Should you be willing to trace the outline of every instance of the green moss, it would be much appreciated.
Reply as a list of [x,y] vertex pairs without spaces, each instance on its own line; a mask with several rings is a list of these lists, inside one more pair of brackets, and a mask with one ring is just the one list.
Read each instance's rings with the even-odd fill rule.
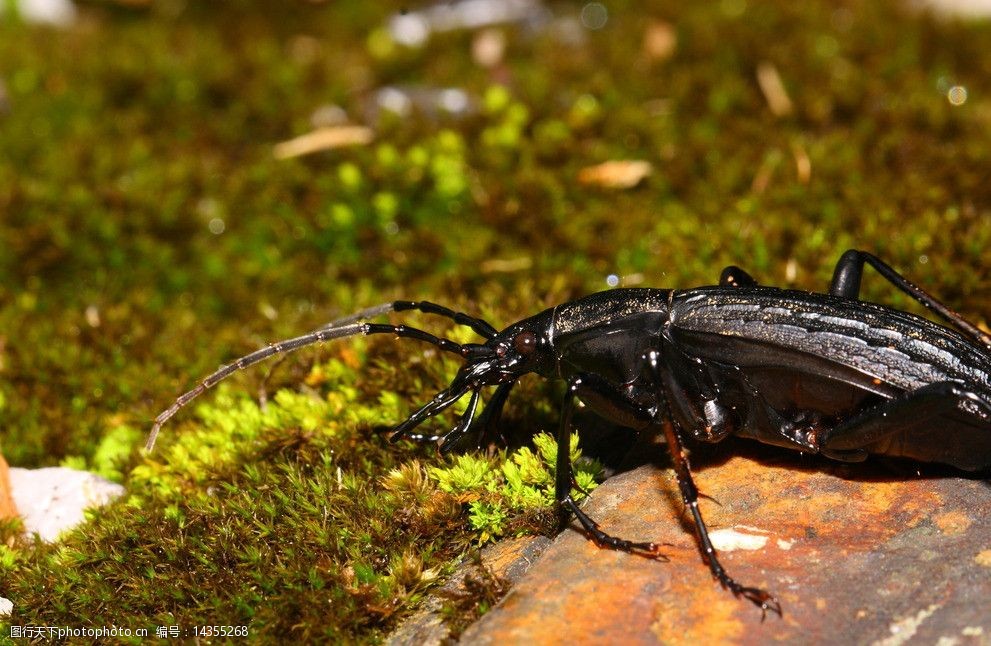
[[[448,381],[457,364],[424,353],[415,342],[339,343],[238,375],[171,422],[152,457],[138,450],[149,420],[218,364],[375,303],[399,297],[426,298],[480,314],[498,326],[605,286],[610,273],[630,283],[671,287],[712,283],[725,264],[742,264],[762,282],[814,290],[826,285],[835,259],[849,246],[871,249],[968,316],[986,324],[991,308],[991,188],[987,181],[989,110],[991,25],[931,19],[893,1],[838,7],[832,3],[609,3],[609,23],[572,45],[557,31],[504,27],[506,58],[491,71],[471,62],[472,34],[441,34],[419,50],[392,43],[383,24],[404,3],[303,3],[291,9],[247,0],[234,3],[150,3],[142,8],[82,3],[84,20],[62,31],[0,20],[0,79],[8,97],[0,113],[0,436],[6,458],[16,466],[71,464],[96,470],[128,486],[126,501],[98,513],[59,548],[12,543],[0,553],[3,586],[20,622],[42,625],[249,623],[259,635],[376,640],[470,544],[539,524],[527,510],[548,497],[548,460],[542,451],[444,464],[411,445],[387,446],[380,434]],[[311,130],[312,113],[329,103],[377,129],[375,143],[288,160],[274,159],[272,145]],[[401,118],[370,114],[375,88],[460,87],[472,97],[474,114],[460,119],[424,112]],[[655,172],[633,191],[613,191],[577,182],[581,168],[611,159],[648,159]],[[553,426],[557,410],[544,389],[525,382],[516,389],[505,419],[525,434]],[[772,115],[754,74],[762,62],[774,65],[795,107],[789,116]],[[649,21],[668,21],[678,38],[671,57],[651,61],[641,45]],[[481,491],[445,492],[429,469],[474,471],[484,462]],[[909,303],[878,280],[865,281],[866,297],[902,306]],[[425,315],[408,319],[435,332],[446,328]],[[967,102],[954,106],[947,93],[966,86]],[[275,393],[263,408],[250,399],[260,391]],[[17,535],[5,525],[0,544]]]
[[83,470],[90,470],[105,478],[117,482],[123,481],[125,475],[121,470],[122,464],[126,463],[133,450],[134,446],[140,443],[145,434],[143,430],[127,425],[122,425],[114,428],[102,439],[93,454],[92,458],[88,461],[82,456],[68,456],[62,462],[62,466]]
[[[430,474],[440,490],[456,496],[470,505],[469,521],[481,544],[507,535],[514,513],[553,508],[555,502],[554,479],[557,449],[556,440],[548,434],[538,434],[533,441],[537,451],[524,447],[507,456],[503,454],[495,456],[465,455],[455,457],[451,466],[430,468]],[[575,433],[571,438],[571,458],[577,487],[572,493],[577,501],[597,486],[596,479],[603,472],[599,462],[583,457],[578,447],[579,436]],[[528,529],[533,532],[534,527],[516,527],[517,531]]]
[[[253,636],[271,641],[290,633],[302,639],[367,639],[381,634],[412,609],[425,590],[444,577],[470,546],[497,538],[525,510],[548,504],[555,444],[549,436],[538,436],[539,457],[528,449],[491,457],[459,456],[440,466],[428,467],[416,459],[399,463],[405,452],[385,450],[387,442],[377,429],[399,417],[395,392],[368,398],[351,386],[356,371],[337,359],[315,366],[304,381],[320,391],[281,390],[263,407],[223,386],[213,401],[197,406],[197,422],[163,438],[158,452],[144,458],[128,472],[126,500],[92,514],[91,523],[56,546],[24,546],[0,552],[0,583],[17,602],[12,624],[127,625],[134,627],[217,624],[250,625]],[[580,456],[575,435],[572,452],[582,480],[589,487],[597,466]],[[133,430],[121,426],[116,435],[126,437]],[[101,447],[100,457],[114,453]]]

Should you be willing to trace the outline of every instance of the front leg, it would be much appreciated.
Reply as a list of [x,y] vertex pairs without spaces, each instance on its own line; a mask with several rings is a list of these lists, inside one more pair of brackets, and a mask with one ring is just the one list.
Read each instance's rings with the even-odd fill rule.
[[598,545],[658,557],[660,545],[650,542],[634,542],[614,537],[602,531],[597,523],[581,510],[570,494],[574,479],[570,456],[570,439],[574,407],[579,398],[592,405],[595,410],[624,425],[634,428],[641,428],[650,422],[651,412],[631,402],[610,383],[596,374],[583,374],[570,378],[565,396],[557,439],[557,453],[555,483],[555,497],[559,506],[562,525],[566,525],[569,511],[573,513],[587,533]]

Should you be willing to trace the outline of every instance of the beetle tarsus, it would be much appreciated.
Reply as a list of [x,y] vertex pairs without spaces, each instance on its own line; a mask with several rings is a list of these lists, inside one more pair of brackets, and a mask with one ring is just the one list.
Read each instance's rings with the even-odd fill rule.
[[659,543],[630,541],[612,536],[601,530],[599,524],[581,510],[572,498],[568,496],[561,503],[561,507],[573,513],[591,540],[601,547],[615,549],[667,562],[669,558],[660,551],[662,546],[669,545]]
[[781,617],[783,616],[781,605],[775,597],[768,592],[762,589],[741,585],[727,576],[719,580],[723,587],[731,592],[737,597],[746,599],[760,608],[762,612],[761,621],[765,620],[767,612],[770,611]]

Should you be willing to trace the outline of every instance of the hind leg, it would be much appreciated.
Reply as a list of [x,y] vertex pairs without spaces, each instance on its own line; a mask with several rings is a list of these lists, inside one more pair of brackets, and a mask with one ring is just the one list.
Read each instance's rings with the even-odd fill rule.
[[991,403],[953,382],[941,382],[922,387],[897,399],[889,400],[863,411],[825,431],[819,436],[820,452],[828,457],[847,461],[865,458],[868,452],[910,458],[921,461],[948,464],[964,470],[973,471],[991,467]]
[[890,283],[941,317],[967,336],[986,347],[991,348],[991,337],[934,297],[907,279],[882,260],[868,252],[851,249],[843,254],[836,265],[829,292],[832,295],[858,300],[863,274],[864,264],[870,265]]
[[722,270],[719,281],[719,287],[749,288],[758,286],[757,281],[747,272],[738,266],[730,265]]

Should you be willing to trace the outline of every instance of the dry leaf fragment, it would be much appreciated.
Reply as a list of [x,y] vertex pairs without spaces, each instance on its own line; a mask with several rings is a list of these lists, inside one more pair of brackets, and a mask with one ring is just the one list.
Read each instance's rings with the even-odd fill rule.
[[674,54],[677,44],[677,35],[674,27],[669,23],[662,21],[653,21],[645,28],[643,43],[643,52],[650,61],[660,61],[668,59]]
[[793,155],[795,160],[797,176],[801,184],[808,184],[811,176],[811,160],[805,148],[800,144],[793,144]]
[[346,125],[319,128],[311,132],[275,145],[273,149],[274,156],[278,159],[285,159],[310,154],[324,150],[357,145],[364,145],[370,143],[374,137],[374,132],[366,126]]
[[497,258],[484,261],[480,264],[480,270],[482,274],[495,273],[510,273],[529,269],[532,265],[532,258],[528,256],[522,256],[517,258],[505,259],[501,259]]
[[493,68],[500,64],[503,60],[506,48],[506,36],[500,29],[490,28],[481,31],[473,38],[471,48],[473,61],[480,66],[486,68]]
[[586,185],[595,185],[610,188],[626,189],[634,187],[650,174],[653,169],[650,162],[643,160],[615,160],[584,168],[579,172],[578,177],[579,182]]
[[778,117],[788,116],[792,111],[793,106],[777,68],[771,63],[765,61],[759,64],[756,71],[757,81],[772,113]]

